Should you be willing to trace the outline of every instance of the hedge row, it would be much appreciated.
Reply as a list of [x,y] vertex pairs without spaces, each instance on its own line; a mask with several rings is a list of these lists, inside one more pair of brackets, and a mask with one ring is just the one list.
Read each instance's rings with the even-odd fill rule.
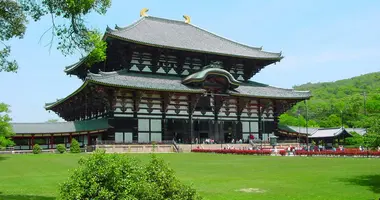
[[[380,152],[378,151],[332,151],[328,150],[322,151],[313,151],[297,150],[292,153],[297,156],[345,156],[366,157],[380,157]],[[192,149],[192,152],[199,153],[207,153],[228,154],[253,155],[271,155],[273,151],[269,150],[249,150],[227,149]],[[280,155],[284,156],[288,154],[288,152],[284,150],[280,150],[279,153]]]
[[[296,152],[295,150],[295,155],[305,156],[355,156],[364,157],[369,156],[373,157],[374,156],[378,157],[380,156],[380,152],[378,151],[333,151],[329,150],[321,151],[311,151],[297,150]],[[280,152],[281,155],[285,155],[287,153],[281,154],[283,152]]]
[[272,153],[271,150],[246,150],[228,149],[192,149],[192,152],[201,153],[209,153],[226,154],[234,154],[251,155],[269,155]]

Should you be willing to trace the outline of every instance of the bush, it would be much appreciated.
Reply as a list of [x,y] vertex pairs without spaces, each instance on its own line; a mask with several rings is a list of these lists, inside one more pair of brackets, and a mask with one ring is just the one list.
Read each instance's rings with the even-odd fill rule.
[[70,147],[70,153],[79,153],[81,152],[79,143],[78,142],[76,139],[72,139]]
[[42,149],[39,144],[35,144],[33,147],[33,154],[38,154],[42,152]]
[[57,151],[62,154],[62,153],[66,152],[66,148],[64,144],[58,144],[56,147]]
[[190,151],[197,153],[210,153],[227,154],[233,154],[250,155],[271,155],[272,153],[272,151],[270,150],[249,150],[231,149],[193,149]]
[[60,185],[60,199],[64,200],[85,199],[129,200],[152,200],[175,199],[183,199],[185,200],[200,199],[195,190],[189,186],[182,184],[175,176],[174,171],[169,168],[162,160],[157,158],[153,155],[151,161],[145,166],[139,161],[125,154],[106,154],[104,150],[97,150],[89,156],[80,159],[78,168],[74,170],[67,181]]

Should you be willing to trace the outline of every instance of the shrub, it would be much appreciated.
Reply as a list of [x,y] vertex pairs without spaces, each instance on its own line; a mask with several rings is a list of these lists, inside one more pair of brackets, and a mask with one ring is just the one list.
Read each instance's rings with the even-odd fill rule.
[[157,145],[156,141],[153,141],[152,144],[152,152],[156,152],[155,151],[157,147]]
[[72,139],[70,147],[70,153],[79,153],[81,152],[79,143],[78,142],[76,139]]
[[66,152],[66,148],[64,144],[58,144],[56,147],[57,151],[62,154],[62,153]]
[[210,153],[227,154],[235,154],[252,155],[271,155],[272,151],[270,150],[249,150],[231,149],[194,149],[190,150],[193,152],[204,153]]
[[33,154],[38,154],[42,152],[42,149],[39,144],[35,144],[33,147]]
[[74,170],[67,181],[60,185],[60,199],[64,200],[85,199],[130,200],[135,199],[147,200],[180,199],[200,199],[195,190],[189,186],[183,184],[175,177],[174,173],[162,160],[157,158],[153,155],[151,161],[145,166],[139,161],[125,154],[106,154],[104,150],[96,150],[92,155],[80,159],[79,163],[79,167]]

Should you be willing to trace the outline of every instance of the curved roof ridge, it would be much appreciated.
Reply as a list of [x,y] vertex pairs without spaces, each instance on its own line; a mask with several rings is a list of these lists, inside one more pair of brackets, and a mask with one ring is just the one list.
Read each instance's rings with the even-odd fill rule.
[[149,17],[150,16],[145,16],[143,17],[142,17],[139,19],[135,21],[131,24],[125,27],[120,27],[117,29],[111,29],[105,31],[111,33],[115,32],[118,32],[127,30],[136,26],[145,19]]

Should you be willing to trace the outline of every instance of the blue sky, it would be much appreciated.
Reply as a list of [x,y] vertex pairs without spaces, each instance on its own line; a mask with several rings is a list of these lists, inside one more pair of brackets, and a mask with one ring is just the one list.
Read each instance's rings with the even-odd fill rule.
[[[126,26],[139,19],[139,11],[145,7],[149,8],[148,14],[152,16],[181,20],[184,14],[191,16],[191,22],[195,25],[227,38],[249,45],[258,47],[262,46],[265,51],[282,52],[285,57],[280,63],[268,66],[255,76],[253,80],[279,87],[290,88],[294,85],[310,82],[321,82],[338,80],[376,71],[380,71],[380,65],[378,60],[380,56],[380,1],[358,1],[348,0],[344,1],[272,0],[255,1],[251,0],[210,0],[176,1],[172,0],[158,1],[135,1],[113,0],[112,5],[105,16],[91,15],[86,18],[88,24],[101,30],[105,30],[106,26],[114,27],[115,24]],[[51,102],[68,95],[78,88],[82,82],[74,76],[70,77],[63,72],[64,67],[78,61],[79,55],[65,57],[53,47],[51,51],[45,45],[50,39],[49,35],[45,36],[40,43],[40,37],[50,26],[49,17],[37,22],[30,22],[24,40],[13,40],[8,43],[12,45],[12,55],[19,62],[20,68],[18,73],[0,73],[0,101],[11,105],[13,122],[43,122],[49,119],[58,119],[57,115],[48,112],[43,107],[46,102]]]

